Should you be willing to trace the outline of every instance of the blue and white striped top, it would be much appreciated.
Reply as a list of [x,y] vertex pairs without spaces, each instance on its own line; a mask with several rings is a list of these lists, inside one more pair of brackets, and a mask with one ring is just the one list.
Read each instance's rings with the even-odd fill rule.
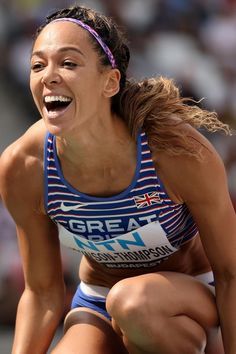
[[125,191],[111,197],[96,197],[84,194],[74,188],[65,180],[56,151],[56,138],[49,133],[46,135],[44,164],[45,178],[45,207],[49,216],[58,226],[60,241],[65,245],[76,250],[98,262],[112,268],[129,268],[152,267],[166,259],[182,245],[194,237],[198,231],[195,223],[188,209],[185,204],[176,204],[168,196],[163,185],[158,176],[155,169],[145,133],[139,135],[137,142],[137,160],[135,174],[131,183]]

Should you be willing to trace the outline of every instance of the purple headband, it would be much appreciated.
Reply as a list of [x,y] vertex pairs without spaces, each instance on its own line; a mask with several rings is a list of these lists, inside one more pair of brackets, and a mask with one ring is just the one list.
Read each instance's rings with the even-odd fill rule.
[[75,23],[89,32],[96,40],[99,43],[103,50],[106,54],[109,60],[112,67],[112,68],[116,68],[116,64],[115,59],[113,55],[108,46],[104,43],[102,39],[97,32],[88,25],[77,19],[71,18],[66,18],[62,17],[64,18],[58,18],[52,21],[51,23],[54,22],[63,21],[67,21]]

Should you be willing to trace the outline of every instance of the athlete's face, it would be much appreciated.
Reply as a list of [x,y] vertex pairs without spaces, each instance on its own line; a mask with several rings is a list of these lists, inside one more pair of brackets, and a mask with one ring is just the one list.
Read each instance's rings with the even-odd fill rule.
[[36,105],[44,120],[48,130],[53,134],[62,135],[74,131],[86,123],[92,122],[92,119],[101,113],[101,108],[104,101],[104,88],[107,82],[107,72],[111,72],[111,70],[101,70],[98,55],[91,44],[91,40],[87,31],[72,23],[62,21],[48,24],[39,35],[35,42],[32,53],[31,65],[30,86]]

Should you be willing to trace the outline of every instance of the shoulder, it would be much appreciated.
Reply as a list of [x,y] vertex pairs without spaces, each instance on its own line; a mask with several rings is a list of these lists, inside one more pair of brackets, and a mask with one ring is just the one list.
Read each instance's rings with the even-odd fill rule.
[[42,192],[43,184],[43,170],[44,142],[46,131],[42,122],[43,121],[38,121],[27,130],[19,139],[14,142],[2,153],[0,163],[0,181],[1,191],[4,201],[11,203],[20,199],[23,203],[23,196],[26,200],[28,195],[37,196]]
[[[188,202],[196,198],[205,197],[204,193],[205,191],[207,195],[211,190],[223,185],[227,190],[227,179],[223,161],[210,141],[195,129],[189,126],[184,126],[186,139],[190,139],[194,147],[195,151],[199,153],[199,156],[183,154],[174,155],[164,152],[153,152],[154,160],[156,167],[158,173],[163,180],[170,188],[173,193],[180,202]],[[200,190],[202,194],[198,194]]]
[[43,158],[44,142],[46,131],[42,124],[43,122],[39,121],[31,126],[21,137],[6,148],[3,152],[1,156],[1,176],[7,175],[8,179],[18,179],[22,172],[25,176],[25,173],[32,173],[35,167],[39,164],[43,162]]

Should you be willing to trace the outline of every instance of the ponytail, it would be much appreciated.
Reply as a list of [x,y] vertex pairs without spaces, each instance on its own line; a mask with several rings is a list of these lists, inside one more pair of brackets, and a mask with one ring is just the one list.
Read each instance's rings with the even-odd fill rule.
[[183,153],[190,155],[197,155],[196,146],[190,138],[186,135],[186,131],[183,128],[183,124],[187,123],[197,129],[204,128],[210,132],[223,131],[227,134],[232,134],[228,125],[221,122],[217,117],[216,113],[201,109],[194,100],[186,98],[182,98],[178,89],[172,80],[162,77],[146,79],[140,82],[132,80],[128,80],[120,98],[120,113],[128,125],[131,135],[136,137],[141,128],[147,133],[149,144],[151,149],[157,151],[165,151],[175,155]]

